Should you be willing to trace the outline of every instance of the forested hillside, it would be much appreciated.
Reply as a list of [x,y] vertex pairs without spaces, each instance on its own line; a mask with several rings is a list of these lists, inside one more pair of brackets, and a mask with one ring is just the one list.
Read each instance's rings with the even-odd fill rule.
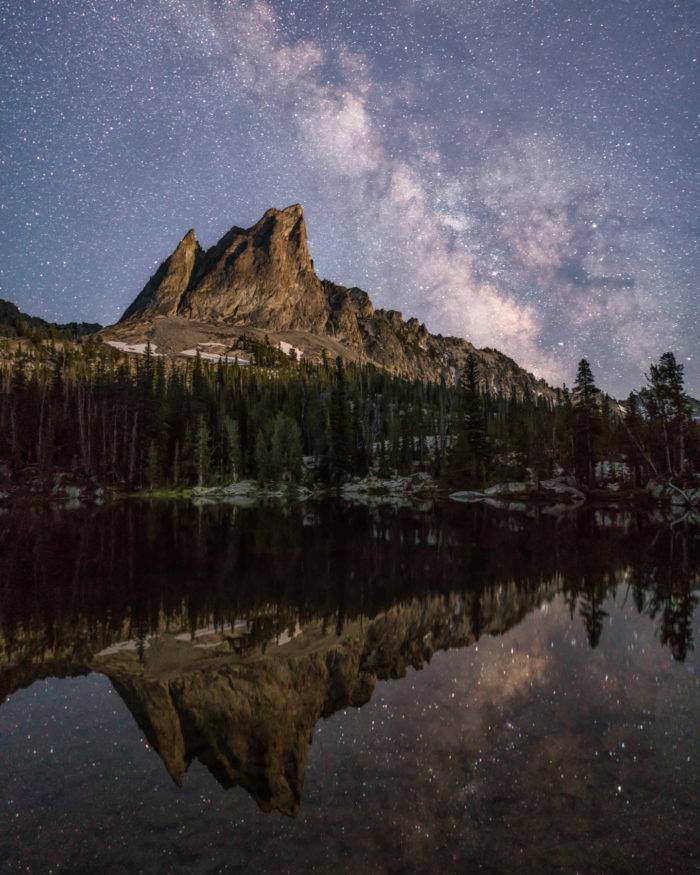
[[471,488],[530,476],[549,477],[560,469],[575,474],[579,483],[594,487],[599,460],[626,461],[633,483],[643,485],[650,476],[681,479],[700,469],[698,429],[683,391],[683,369],[669,352],[650,371],[647,386],[621,406],[597,390],[588,362],[582,361],[574,391],[557,390],[556,400],[528,395],[496,396],[483,391],[476,356],[470,356],[458,386],[401,379],[375,367],[325,360],[319,365],[292,359],[270,344],[249,341],[252,364],[206,363],[198,356],[187,363],[153,355],[149,347],[142,356],[125,355],[90,337],[78,342],[35,341],[6,347],[0,374],[0,457],[13,472],[30,469],[38,479],[61,469],[125,490],[227,483],[244,478],[337,485],[373,470],[379,477],[425,470],[447,485]]
[[52,323],[38,317],[25,314],[12,302],[0,298],[0,336],[25,338],[30,339],[76,339],[95,333],[100,330],[102,326],[96,323],[75,322],[62,324]]

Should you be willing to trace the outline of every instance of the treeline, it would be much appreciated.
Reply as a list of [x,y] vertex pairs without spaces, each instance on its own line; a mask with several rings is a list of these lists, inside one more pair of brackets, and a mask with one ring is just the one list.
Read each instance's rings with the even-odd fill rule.
[[55,470],[68,470],[128,489],[227,483],[240,479],[338,484],[371,471],[385,477],[423,470],[451,485],[471,487],[532,476],[548,477],[561,468],[594,487],[598,460],[626,461],[638,486],[650,476],[684,478],[700,468],[700,439],[683,388],[683,370],[670,352],[651,368],[647,385],[622,407],[597,390],[588,362],[582,360],[574,390],[559,389],[555,398],[513,393],[510,397],[488,395],[475,357],[470,357],[458,386],[404,380],[372,366],[324,360],[320,365],[291,359],[269,344],[255,342],[254,365],[171,361],[146,351],[145,356],[126,356],[89,337],[78,343],[35,342],[6,356],[0,371],[0,456],[15,470],[29,467],[47,481]]
[[594,489],[602,480],[624,475],[634,486],[641,487],[651,478],[689,483],[694,472],[700,471],[700,425],[693,419],[691,404],[685,393],[683,367],[670,351],[650,366],[645,386],[619,403],[597,388],[589,362],[581,359],[573,389],[561,388],[554,404],[543,398],[523,397],[495,398],[481,392],[476,358],[469,358],[458,388],[454,431],[456,442],[449,458],[449,474],[455,481],[477,486],[487,483],[532,476],[549,477],[557,470],[574,474],[579,483]]

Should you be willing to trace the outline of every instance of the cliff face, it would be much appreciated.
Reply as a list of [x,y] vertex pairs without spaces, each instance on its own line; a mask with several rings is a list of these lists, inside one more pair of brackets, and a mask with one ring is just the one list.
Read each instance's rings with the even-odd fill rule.
[[324,280],[324,286],[329,306],[327,333],[352,349],[360,350],[363,359],[374,363],[394,374],[408,378],[436,382],[443,378],[449,384],[453,383],[463,371],[468,354],[473,353],[479,361],[481,382],[493,393],[508,394],[513,390],[519,395],[528,390],[534,394],[553,395],[553,390],[543,380],[539,380],[507,356],[494,349],[478,349],[466,339],[432,334],[415,318],[404,319],[400,311],[375,309],[368,295],[359,288],[346,288]]
[[[493,391],[505,393],[531,391],[537,394],[551,394],[549,387],[496,350],[478,350],[464,339],[431,334],[416,318],[405,320],[399,311],[375,309],[368,295],[359,288],[347,288],[317,277],[310,255],[303,210],[298,204],[282,210],[271,209],[250,229],[234,227],[205,253],[198,244],[193,231],[188,232],[171,256],[164,262],[122,317],[121,326],[125,329],[159,317],[173,317],[199,325],[247,326],[271,332],[307,332],[334,354],[344,350],[348,359],[372,362],[394,374],[413,379],[453,382],[462,370],[468,353],[473,352],[480,359],[482,382]],[[314,349],[304,349],[305,354],[318,352],[318,343]]]

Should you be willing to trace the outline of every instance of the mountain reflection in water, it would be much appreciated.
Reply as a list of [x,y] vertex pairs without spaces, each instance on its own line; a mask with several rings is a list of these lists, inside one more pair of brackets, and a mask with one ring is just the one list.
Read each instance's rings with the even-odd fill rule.
[[[222,788],[243,787],[265,813],[275,809],[306,823],[304,786],[312,738],[322,750],[319,721],[351,706],[366,706],[382,681],[403,678],[413,686],[436,652],[442,651],[456,690],[470,683],[465,709],[457,715],[449,699],[426,720],[433,693],[448,682],[431,664],[430,688],[410,700],[409,751],[427,735],[432,755],[468,734],[474,762],[453,764],[462,777],[449,801],[435,788],[442,805],[468,809],[479,822],[517,813],[518,828],[533,830],[533,799],[517,787],[519,780],[547,783],[546,767],[566,747],[576,747],[575,766],[561,792],[542,804],[585,809],[596,792],[596,770],[606,770],[621,750],[586,752],[582,737],[619,734],[619,725],[640,726],[655,735],[660,714],[651,713],[641,681],[639,701],[619,704],[628,679],[663,675],[682,679],[672,696],[679,721],[698,704],[692,633],[698,586],[698,540],[679,528],[650,528],[641,515],[605,519],[584,512],[560,521],[515,519],[480,508],[438,507],[431,513],[340,507],[330,501],[312,510],[192,508],[185,504],[125,502],[93,512],[55,513],[33,510],[0,521],[0,569],[3,605],[0,635],[0,720],[39,679],[101,674],[110,681],[176,784],[186,788],[192,763],[204,765]],[[481,776],[497,748],[532,748],[522,774],[501,774],[494,759],[488,783],[502,787],[494,796]],[[568,683],[575,689],[581,677],[588,699],[601,696],[587,711],[577,699],[562,708]],[[502,720],[503,703],[516,701],[529,714],[527,727]],[[693,843],[681,826],[672,860],[690,858]],[[472,852],[458,843],[446,860],[468,861]],[[377,771],[377,789],[390,807],[397,804]],[[670,807],[695,804],[680,786]],[[468,682],[456,665],[481,660]],[[556,674],[557,679],[543,704],[543,677]],[[504,641],[523,639],[521,648],[503,652]],[[685,751],[690,722],[677,726]],[[404,770],[395,776],[396,790],[411,780]],[[500,872],[497,852],[484,866]],[[414,789],[426,779],[413,774]]]

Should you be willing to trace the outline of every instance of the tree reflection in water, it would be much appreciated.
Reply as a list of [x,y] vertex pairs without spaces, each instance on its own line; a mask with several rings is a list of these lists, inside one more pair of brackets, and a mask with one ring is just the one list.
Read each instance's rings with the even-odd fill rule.
[[[345,507],[329,502],[310,510],[269,508],[250,510],[214,506],[195,509],[179,502],[123,502],[94,511],[57,512],[35,509],[4,517],[0,525],[0,573],[3,602],[0,624],[2,672],[49,660],[85,661],[109,643],[129,637],[141,641],[170,627],[221,627],[244,616],[251,622],[250,639],[268,639],[317,617],[340,634],[347,620],[374,615],[404,601],[436,594],[468,593],[474,636],[480,636],[482,601],[507,582],[521,599],[547,585],[549,593],[563,593],[572,611],[580,612],[592,647],[598,645],[607,613],[602,604],[622,584],[640,612],[656,620],[660,640],[682,662],[692,645],[692,619],[697,602],[698,540],[679,527],[650,527],[643,515],[619,514],[620,525],[598,525],[595,515],[582,512],[566,519],[519,520],[481,508],[439,506],[431,513]],[[502,604],[504,623],[509,621],[508,604]]]

